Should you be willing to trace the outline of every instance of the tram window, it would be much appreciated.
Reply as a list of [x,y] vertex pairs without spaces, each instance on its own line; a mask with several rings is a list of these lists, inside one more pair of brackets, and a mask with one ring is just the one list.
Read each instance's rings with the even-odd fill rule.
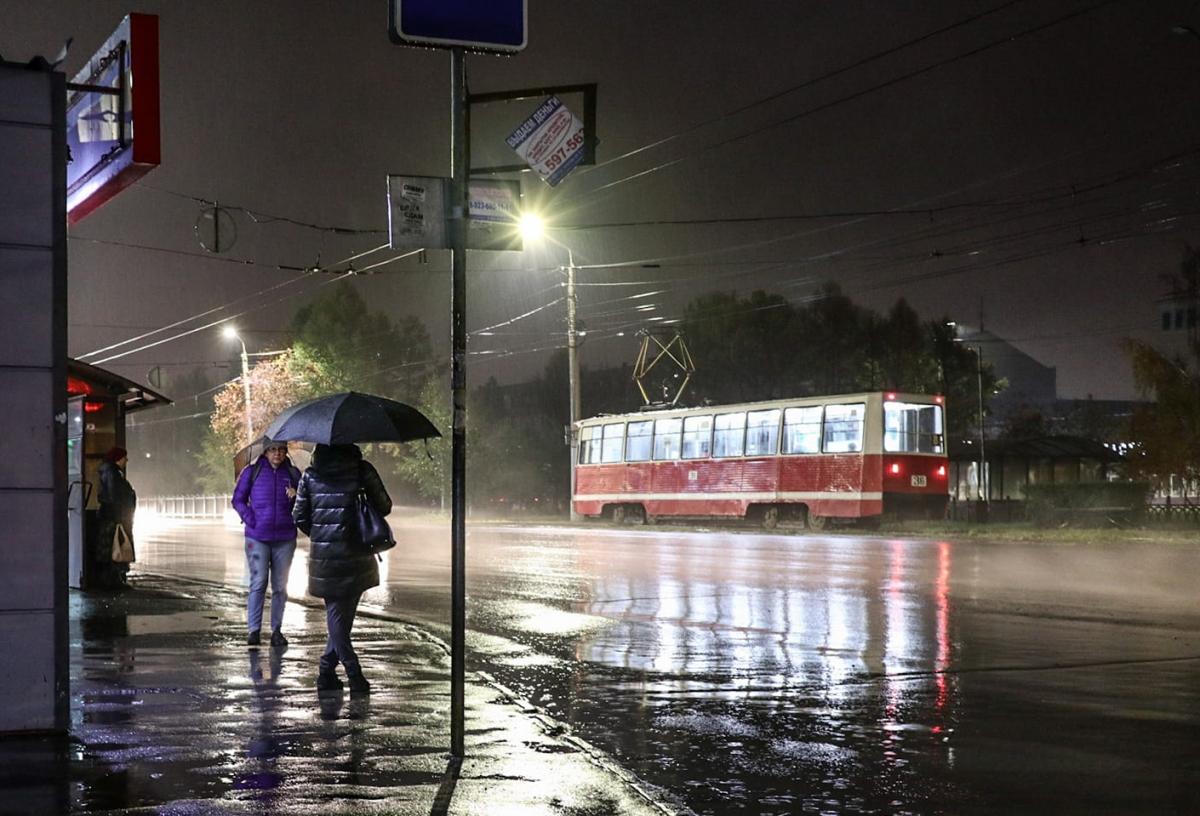
[[942,409],[940,405],[888,402],[884,404],[884,450],[890,452],[919,453],[942,453],[944,449],[944,438],[942,424]]
[[714,423],[713,458],[741,456],[743,452],[746,418],[745,412],[715,415]]
[[769,410],[749,412],[747,416],[746,456],[755,456],[774,455],[778,450],[779,425],[781,412],[778,408]]
[[713,416],[689,416],[684,419],[683,430],[682,459],[701,459],[710,457],[711,445]]
[[625,459],[629,462],[647,461],[650,459],[653,424],[650,420],[629,423],[626,440]]
[[578,451],[577,456],[579,464],[587,464],[599,461],[598,453],[599,435],[600,428],[593,426],[585,426],[580,429]]
[[656,420],[654,424],[654,434],[653,459],[657,461],[664,461],[678,458],[680,451],[682,420],[678,418],[666,418]]
[[784,410],[782,454],[804,454],[819,453],[822,409],[819,405],[808,407],[791,407]]
[[620,462],[624,440],[624,422],[604,425],[601,447],[600,461],[606,463]]
[[862,452],[865,404],[839,404],[826,406],[826,411],[823,444],[823,451],[828,453]]

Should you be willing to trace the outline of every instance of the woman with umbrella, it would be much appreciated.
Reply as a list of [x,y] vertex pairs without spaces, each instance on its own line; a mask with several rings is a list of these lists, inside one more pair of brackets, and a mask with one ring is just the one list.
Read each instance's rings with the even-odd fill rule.
[[368,502],[382,515],[388,515],[393,504],[375,468],[363,459],[356,442],[402,442],[441,436],[429,419],[411,406],[383,397],[355,392],[347,392],[311,399],[288,408],[273,420],[266,432],[269,437],[317,442],[310,465],[299,483],[293,516],[300,530],[310,537],[308,593],[325,600],[328,636],[326,649],[320,661],[317,683],[318,691],[339,690],[344,685],[334,672],[339,661],[345,669],[351,692],[370,692],[351,642],[351,631],[362,592],[381,583],[376,558],[362,543],[357,523],[356,502],[361,488]]
[[362,672],[358,657],[351,643],[351,632],[361,594],[381,582],[376,557],[360,543],[354,506],[361,487],[371,505],[385,516],[391,511],[392,502],[375,468],[362,458],[361,450],[354,444],[317,444],[310,465],[298,484],[293,516],[298,528],[310,537],[308,593],[325,600],[328,638],[325,651],[320,659],[317,691],[340,690],[344,685],[335,672],[338,662],[344,667],[351,693],[369,693],[370,687]]

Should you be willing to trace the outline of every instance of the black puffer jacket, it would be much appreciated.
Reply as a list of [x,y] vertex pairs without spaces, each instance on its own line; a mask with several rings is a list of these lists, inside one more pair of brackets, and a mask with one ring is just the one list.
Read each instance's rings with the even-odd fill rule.
[[354,445],[317,445],[309,467],[298,484],[293,516],[298,528],[310,537],[308,593],[319,598],[338,598],[358,594],[380,583],[376,557],[361,547],[354,518],[354,504],[360,480],[372,505],[384,515],[390,513],[392,502],[375,468],[363,459],[360,450]]

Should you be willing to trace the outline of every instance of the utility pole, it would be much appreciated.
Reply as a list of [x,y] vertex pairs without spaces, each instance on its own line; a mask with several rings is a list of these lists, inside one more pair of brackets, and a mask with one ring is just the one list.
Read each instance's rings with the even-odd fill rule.
[[574,263],[572,251],[568,248],[567,285],[567,329],[570,407],[569,415],[568,440],[570,455],[570,485],[569,512],[571,521],[578,521],[578,516],[574,504],[578,438],[575,425],[581,417],[580,371],[578,354],[579,338],[577,327],[577,302],[575,289],[576,279],[576,267]]

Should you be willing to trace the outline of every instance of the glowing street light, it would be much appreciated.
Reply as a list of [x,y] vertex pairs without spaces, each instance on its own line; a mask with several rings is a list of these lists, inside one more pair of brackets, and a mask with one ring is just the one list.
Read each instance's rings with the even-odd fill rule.
[[254,436],[250,397],[250,388],[248,358],[248,353],[246,345],[233,326],[226,326],[222,334],[227,338],[237,340],[241,346],[241,356],[242,378],[244,397],[244,408],[247,437],[247,445],[253,444]]
[[[570,517],[572,521],[578,520],[573,501],[575,489],[575,470],[577,443],[575,424],[581,417],[581,403],[580,372],[578,350],[580,343],[580,334],[577,328],[576,269],[570,247],[563,246],[568,256],[568,263],[565,269],[567,276],[567,336],[570,406],[568,437],[571,457],[570,468],[570,495],[569,499]],[[541,219],[533,213],[526,213],[521,216],[519,227],[523,240],[539,239],[545,235],[545,229]]]

